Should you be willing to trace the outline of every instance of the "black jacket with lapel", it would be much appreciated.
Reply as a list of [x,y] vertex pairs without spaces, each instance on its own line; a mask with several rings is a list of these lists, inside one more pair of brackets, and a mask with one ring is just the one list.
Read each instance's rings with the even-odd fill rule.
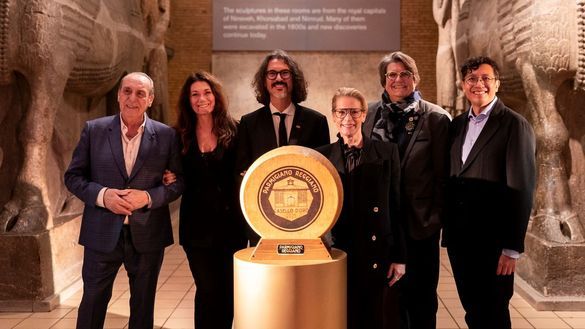
[[464,163],[461,159],[463,145],[469,120],[468,111],[454,119],[452,127],[453,138],[450,155],[449,210],[444,240],[447,244],[464,239],[472,239],[476,243],[494,244],[498,247],[524,252],[524,239],[531,211],[536,177],[535,156],[535,139],[533,129],[524,118],[507,107],[498,98],[484,127]]
[[[424,239],[436,233],[441,228],[444,212],[445,185],[448,177],[448,155],[450,114],[438,106],[420,99],[417,112],[420,116],[419,121],[401,160],[401,188],[402,207],[406,220],[409,235],[414,239]],[[371,137],[373,128],[377,118],[384,105],[380,100],[369,105],[368,113],[363,126],[365,136]]]
[[[273,149],[277,148],[277,138],[275,134],[272,116],[269,106],[268,105],[241,117],[238,133],[238,141],[236,161],[236,170],[238,174],[244,171],[258,158],[265,153]],[[329,134],[329,130],[326,117],[322,114],[314,110],[295,104],[295,113],[291,130],[289,137],[289,145],[296,145],[314,148],[324,145],[329,144],[330,140]]]
[[342,179],[344,192],[344,200],[342,212],[332,231],[334,246],[348,252],[351,258],[350,262],[363,269],[358,272],[380,271],[380,275],[384,276],[391,262],[404,263],[406,256],[399,206],[400,194],[400,175],[397,145],[375,141],[364,138],[363,152],[360,164],[349,175],[345,170],[345,161],[339,141],[316,149],[332,162]]

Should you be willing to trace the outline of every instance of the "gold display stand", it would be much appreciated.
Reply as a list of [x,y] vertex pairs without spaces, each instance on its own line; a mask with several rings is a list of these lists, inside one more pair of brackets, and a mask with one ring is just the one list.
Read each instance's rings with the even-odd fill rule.
[[283,146],[266,153],[253,163],[245,174],[240,191],[240,203],[247,222],[261,238],[256,248],[248,248],[237,252],[234,256],[234,328],[239,329],[346,329],[346,266],[346,253],[336,249],[328,250],[322,238],[334,225],[340,213],[343,202],[343,191],[340,178],[334,166],[323,155],[306,147],[294,146]]
[[255,248],[249,248],[238,251],[234,256],[234,300],[235,304],[234,317],[234,329],[346,329],[346,255],[343,251],[336,249],[331,249],[332,260],[323,260],[301,261],[297,260],[259,261],[250,259]]

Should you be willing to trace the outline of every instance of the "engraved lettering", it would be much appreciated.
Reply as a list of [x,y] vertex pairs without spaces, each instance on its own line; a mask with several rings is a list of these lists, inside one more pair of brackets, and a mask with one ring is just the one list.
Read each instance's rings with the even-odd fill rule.
[[278,254],[284,254],[299,255],[304,254],[304,245],[301,244],[297,245],[280,244],[277,246],[278,250]]

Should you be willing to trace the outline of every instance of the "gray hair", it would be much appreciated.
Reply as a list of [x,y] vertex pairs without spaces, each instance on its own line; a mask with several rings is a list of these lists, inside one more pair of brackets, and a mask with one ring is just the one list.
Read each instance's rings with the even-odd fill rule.
[[149,95],[153,95],[154,93],[154,83],[151,77],[146,74],[147,73],[141,72],[133,72],[126,74],[122,79],[119,87],[121,88],[122,84],[122,82],[127,78],[131,76],[140,76],[146,78],[149,82],[147,87],[149,91]]
[[405,69],[413,73],[414,81],[418,86],[420,78],[416,64],[414,59],[408,55],[400,51],[396,51],[383,57],[378,66],[380,81],[382,87],[385,87],[386,81],[386,76],[387,66],[391,63],[400,63],[404,65]]

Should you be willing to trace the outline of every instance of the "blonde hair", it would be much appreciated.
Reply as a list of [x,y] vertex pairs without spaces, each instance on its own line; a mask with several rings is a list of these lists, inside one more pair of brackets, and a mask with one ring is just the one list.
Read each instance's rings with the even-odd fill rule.
[[332,99],[332,106],[331,108],[333,112],[335,109],[336,102],[339,97],[351,97],[356,99],[360,101],[362,111],[367,111],[367,102],[363,94],[358,90],[354,88],[350,87],[341,87],[336,90],[336,91]]

